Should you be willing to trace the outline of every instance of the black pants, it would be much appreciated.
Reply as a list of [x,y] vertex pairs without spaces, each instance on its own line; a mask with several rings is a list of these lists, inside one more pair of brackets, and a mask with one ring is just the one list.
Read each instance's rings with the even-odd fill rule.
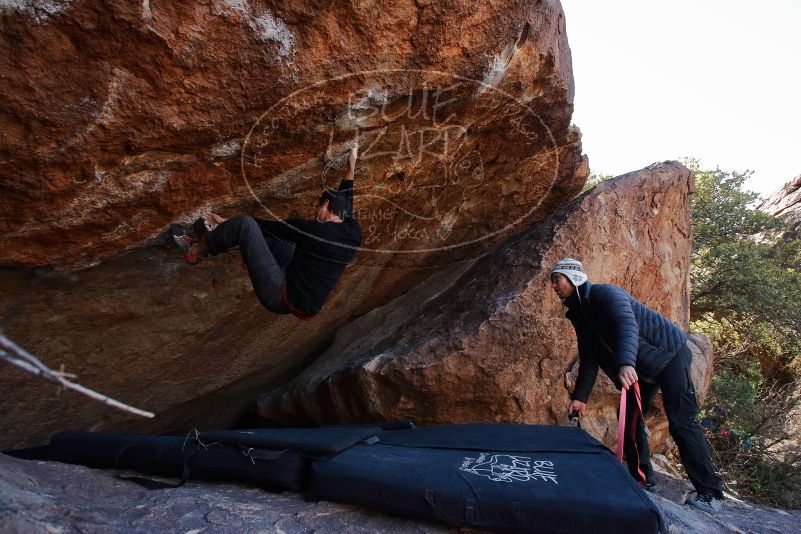
[[288,314],[282,302],[282,294],[285,281],[285,272],[291,262],[294,252],[294,244],[286,241],[280,240],[262,230],[257,221],[251,217],[246,215],[227,220],[212,231],[207,233],[204,238],[210,254],[215,255],[224,252],[233,247],[238,246],[250,277],[254,291],[264,307],[273,313]]
[[[645,414],[657,390],[662,389],[664,406],[669,424],[669,431],[678,448],[682,463],[695,489],[700,492],[710,493],[720,498],[723,497],[721,480],[716,473],[704,434],[696,418],[699,411],[696,395],[690,372],[692,354],[686,344],[655,379],[655,384],[639,381],[643,410]],[[652,478],[653,469],[651,465],[647,431],[643,421],[636,410],[636,401],[633,393],[627,396],[627,418],[624,445],[624,451],[630,473],[637,479],[641,478],[637,472],[638,462],[640,469],[648,479]],[[631,424],[637,424],[634,440],[631,436]],[[634,441],[638,444],[635,450]]]

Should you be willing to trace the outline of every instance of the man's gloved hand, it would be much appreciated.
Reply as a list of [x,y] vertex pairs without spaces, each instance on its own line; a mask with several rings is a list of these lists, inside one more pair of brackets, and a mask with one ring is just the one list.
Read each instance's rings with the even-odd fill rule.
[[634,367],[628,365],[624,365],[619,368],[618,373],[618,378],[623,388],[627,390],[638,380],[638,376]]

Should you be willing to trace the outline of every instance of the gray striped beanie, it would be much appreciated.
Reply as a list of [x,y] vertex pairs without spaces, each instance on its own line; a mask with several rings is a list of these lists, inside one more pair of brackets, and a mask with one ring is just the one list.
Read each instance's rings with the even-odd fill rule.
[[557,273],[565,275],[571,282],[576,287],[588,281],[588,278],[580,261],[570,258],[565,258],[560,260],[552,270],[550,274]]

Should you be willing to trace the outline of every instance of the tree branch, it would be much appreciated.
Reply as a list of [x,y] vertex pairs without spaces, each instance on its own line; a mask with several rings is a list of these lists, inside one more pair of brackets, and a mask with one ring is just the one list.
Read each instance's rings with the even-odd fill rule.
[[67,379],[67,377],[74,378],[74,375],[53,370],[48,367],[37,358],[20,347],[0,332],[0,359],[18,367],[34,375],[69,389],[76,391],[110,406],[132,414],[148,418],[155,417],[154,413],[142,410],[128,405],[78,384]]

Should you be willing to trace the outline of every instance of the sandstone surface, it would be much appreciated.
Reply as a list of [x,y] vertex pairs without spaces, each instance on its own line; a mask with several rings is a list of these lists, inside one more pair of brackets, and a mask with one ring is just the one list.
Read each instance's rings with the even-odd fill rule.
[[784,216],[790,221],[790,225],[783,236],[787,238],[797,238],[801,229],[801,175],[799,175],[776,191],[761,203],[759,209],[775,216]]
[[[577,366],[575,334],[548,282],[550,269],[561,257],[574,257],[583,261],[591,281],[617,284],[687,330],[689,320],[690,196],[694,186],[690,171],[676,162],[664,162],[602,183],[520,236],[489,254],[441,272],[404,295],[352,322],[340,331],[330,348],[290,383],[262,396],[258,402],[261,415],[284,423],[304,419],[319,422],[409,418],[421,424],[485,421],[563,424]],[[600,375],[582,426],[611,446],[615,436],[618,395],[609,379]],[[693,370],[697,390],[703,394],[709,386],[712,371],[711,346],[706,338],[693,335],[691,344],[695,355]],[[668,448],[667,425],[658,408],[649,422],[655,451]],[[659,398],[653,405],[662,408]]]
[[801,174],[787,183],[764,200],[760,206],[761,210],[765,211],[777,216],[782,215],[801,217]]
[[[573,94],[571,62],[561,5],[555,0],[531,3],[517,0],[477,5],[471,1],[386,3],[222,0],[170,4],[114,0],[109,2],[11,2],[0,7],[0,75],[4,81],[4,98],[0,105],[0,213],[0,264],[86,267],[152,240],[172,221],[188,221],[211,208],[225,212],[247,209],[266,217],[308,214],[323,185],[336,185],[348,142],[359,135],[363,148],[359,174],[359,212],[364,220],[381,220],[365,239],[370,249],[426,251],[509,233],[508,225],[538,219],[564,202],[579,185],[573,176],[580,157],[579,134],[569,132]],[[392,253],[360,260],[385,265]]]
[[[52,367],[76,374],[81,384],[159,415],[152,422],[129,417],[71,393],[64,394],[16,369],[4,370],[0,382],[7,403],[0,417],[2,447],[36,444],[63,429],[153,431],[230,425],[260,393],[283,383],[326,348],[339,326],[398,295],[446,265],[478,256],[563,205],[579,191],[589,171],[580,154],[580,133],[571,127],[573,81],[563,13],[558,1],[477,3],[471,1],[387,3],[214,0],[187,3],[111,2],[10,2],[0,7],[0,72],[5,88],[0,110],[0,281],[0,311],[5,334]],[[172,222],[189,222],[209,209],[228,216],[244,211],[262,218],[308,215],[323,186],[335,185],[343,171],[343,154],[356,135],[363,146],[357,172],[356,208],[366,233],[362,248],[320,316],[310,323],[270,315],[260,307],[236,253],[189,268],[156,237]]]

